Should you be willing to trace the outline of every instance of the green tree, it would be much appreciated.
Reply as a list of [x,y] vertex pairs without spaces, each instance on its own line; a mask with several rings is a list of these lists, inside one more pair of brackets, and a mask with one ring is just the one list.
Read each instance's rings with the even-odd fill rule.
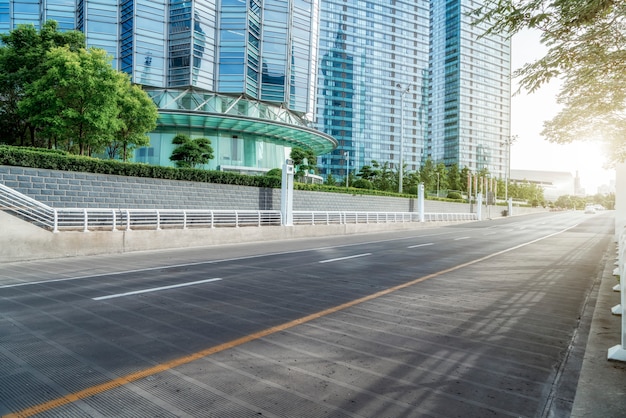
[[609,162],[620,162],[626,159],[626,119],[624,111],[626,100],[626,8],[623,1],[607,0],[590,1],[586,0],[537,0],[524,2],[485,0],[482,5],[472,12],[478,25],[488,25],[487,33],[503,33],[511,35],[528,28],[540,30],[542,43],[548,47],[547,53],[541,58],[518,69],[514,75],[520,78],[521,88],[533,92],[554,78],[562,79],[562,85],[557,101],[564,106],[555,118],[545,123],[543,134],[550,142],[567,143],[581,139],[604,140],[610,145]]
[[54,47],[46,54],[45,71],[42,77],[27,86],[25,96],[19,104],[20,113],[46,138],[62,141],[66,150],[75,152],[81,155],[103,152],[121,125],[117,103],[120,86],[126,82],[126,75],[113,69],[110,63],[111,59],[104,50],[94,49],[73,51],[68,47]]
[[461,190],[466,193],[468,192],[468,179],[471,173],[470,169],[466,166],[461,170],[460,177],[460,186],[459,190]]
[[328,174],[324,182],[325,185],[336,186],[337,186],[337,182],[332,174],[333,173],[328,173]]
[[368,165],[363,165],[359,171],[357,175],[359,177],[362,179],[366,180],[371,181],[377,177],[379,173],[379,171],[372,168],[372,166]]
[[450,166],[447,172],[447,189],[458,191],[462,190],[462,182],[461,173],[458,168],[458,165],[455,163]]
[[418,185],[420,182],[420,175],[419,171],[412,171],[406,174],[406,182],[405,193],[411,194],[413,195],[417,195],[417,190]]
[[280,168],[274,168],[270,170],[264,174],[269,177],[275,177],[281,179],[282,179],[282,169]]
[[372,182],[363,178],[358,178],[352,182],[351,187],[363,189],[373,189],[373,185]]
[[313,150],[294,147],[290,153],[290,158],[292,159],[295,169],[295,177],[300,179],[310,172],[317,173],[318,171],[317,162],[317,158]]
[[564,195],[558,197],[554,204],[556,207],[566,209],[576,209],[580,210],[584,208],[587,202],[583,197],[577,196],[568,195]]
[[434,162],[429,157],[420,168],[420,178],[424,186],[425,190],[431,191],[436,189],[436,168]]
[[0,143],[17,145],[46,146],[50,147],[54,144],[37,138],[35,127],[29,123],[29,115],[20,114],[19,104],[26,94],[28,86],[43,77],[48,70],[46,63],[46,54],[55,47],[65,46],[71,51],[77,51],[85,46],[85,39],[84,34],[78,31],[59,32],[57,23],[53,21],[46,21],[38,32],[33,25],[21,25],[7,34],[0,34]]
[[171,153],[170,160],[175,162],[176,166],[180,168],[195,168],[200,165],[207,164],[213,157],[213,149],[211,146],[211,141],[205,137],[190,139],[187,135],[181,134],[177,134],[173,139],[172,143],[179,146]]
[[441,162],[436,165],[435,172],[435,182],[434,186],[437,191],[444,190],[448,190],[448,171],[444,163]]
[[107,148],[110,158],[114,158],[118,157],[125,161],[129,159],[136,148],[149,145],[149,138],[146,133],[155,129],[158,115],[157,107],[148,95],[139,86],[131,84],[128,78],[121,83],[117,101],[118,109],[119,128],[114,135],[113,141],[109,144]]
[[385,161],[382,165],[378,161],[372,160],[372,166],[376,174],[371,180],[376,190],[392,192],[393,191],[397,191],[397,176],[390,167],[390,163]]

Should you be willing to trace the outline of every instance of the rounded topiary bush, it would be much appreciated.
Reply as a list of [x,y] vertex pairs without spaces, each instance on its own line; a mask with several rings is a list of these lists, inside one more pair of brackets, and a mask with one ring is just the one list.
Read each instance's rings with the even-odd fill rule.
[[364,189],[373,189],[373,185],[371,181],[364,179],[361,179],[361,178],[354,181],[351,186],[355,188]]

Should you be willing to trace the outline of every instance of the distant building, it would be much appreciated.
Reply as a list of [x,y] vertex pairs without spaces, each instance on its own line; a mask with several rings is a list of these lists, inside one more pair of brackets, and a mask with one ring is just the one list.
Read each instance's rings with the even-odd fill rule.
[[543,188],[544,192],[544,198],[548,201],[554,201],[559,197],[565,195],[573,195],[577,194],[576,185],[576,178],[569,172],[542,171],[524,170],[519,170],[511,169],[511,182],[522,183],[529,183],[536,184]]

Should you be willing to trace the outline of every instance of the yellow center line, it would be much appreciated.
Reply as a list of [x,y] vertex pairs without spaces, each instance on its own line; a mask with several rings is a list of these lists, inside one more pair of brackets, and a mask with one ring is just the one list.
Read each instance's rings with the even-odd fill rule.
[[144,369],[70,394],[3,416],[3,418],[22,418],[45,412],[64,405],[81,400],[150,376],[190,363],[194,361],[268,336],[323,317],[368,301],[378,298],[438,276],[458,270],[466,267],[558,234],[568,229],[555,233],[464,263],[375,293],[301,318],[214,346],[201,351]]

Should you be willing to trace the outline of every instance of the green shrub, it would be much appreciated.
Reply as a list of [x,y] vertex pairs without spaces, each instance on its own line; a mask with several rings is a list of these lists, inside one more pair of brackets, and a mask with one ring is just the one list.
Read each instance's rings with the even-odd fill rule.
[[364,189],[369,189],[369,190],[373,189],[373,185],[371,181],[365,179],[359,178],[352,183],[353,188]]
[[265,173],[265,176],[272,177],[282,178],[282,169],[278,168],[274,168]]
[[249,176],[226,172],[187,168],[181,169],[172,167],[156,166],[140,163],[130,163],[117,160],[106,160],[82,156],[71,155],[62,151],[58,152],[42,149],[6,146],[0,146],[0,165],[4,165],[67,171],[126,176],[214,183],[276,188],[280,186],[280,178],[261,176]]
[[456,200],[463,199],[462,195],[458,192],[449,192],[447,196],[448,199],[452,199]]

